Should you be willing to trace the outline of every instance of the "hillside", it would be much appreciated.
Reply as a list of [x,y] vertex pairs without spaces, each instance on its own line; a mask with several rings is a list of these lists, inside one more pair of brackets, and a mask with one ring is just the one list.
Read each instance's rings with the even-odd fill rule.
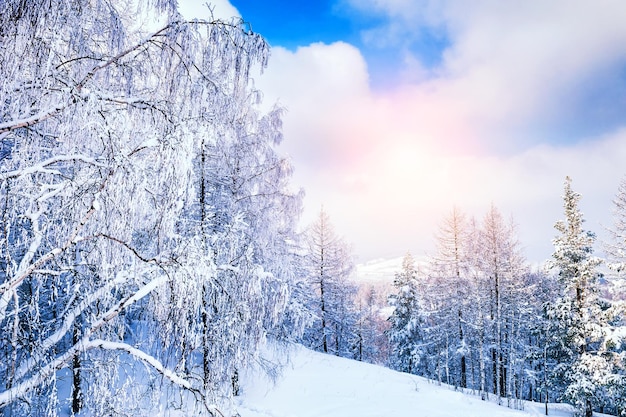
[[[383,416],[404,417],[459,417],[516,417],[544,415],[543,404],[524,403],[525,411],[515,410],[482,400],[478,396],[454,391],[451,387],[441,386],[419,377],[398,372],[382,367],[318,353],[296,345],[290,352],[290,364],[285,366],[281,375],[274,383],[257,370],[243,377],[241,382],[242,394],[237,402],[241,417],[377,417]],[[572,413],[567,405],[549,404],[549,416],[571,417]],[[285,352],[272,355],[286,362]]]

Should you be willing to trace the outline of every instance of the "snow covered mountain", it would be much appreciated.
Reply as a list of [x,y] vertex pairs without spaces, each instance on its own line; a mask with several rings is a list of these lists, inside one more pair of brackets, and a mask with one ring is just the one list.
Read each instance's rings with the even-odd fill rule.
[[[241,393],[237,407],[241,417],[417,417],[519,417],[544,415],[544,404],[523,403],[524,410],[517,410],[498,405],[491,401],[483,401],[476,395],[455,391],[452,387],[441,385],[416,376],[394,371],[386,368],[311,351],[299,346],[293,346],[288,353],[289,359],[287,363],[287,352],[274,352],[272,361],[281,360],[286,364],[281,374],[273,381],[258,370],[249,372],[241,378]],[[569,406],[561,404],[549,404],[549,416],[571,417],[573,413]]]
[[[387,259],[383,258],[375,259],[363,263],[357,264],[353,273],[352,278],[354,281],[360,284],[392,284],[396,273],[402,269],[402,264],[404,256]],[[426,257],[422,256],[423,257],[414,257],[417,266],[420,271],[425,268],[428,261]]]
[[390,284],[393,282],[394,274],[400,270],[402,265],[402,257],[397,258],[387,259],[377,259],[356,265],[352,278],[356,282],[360,284]]

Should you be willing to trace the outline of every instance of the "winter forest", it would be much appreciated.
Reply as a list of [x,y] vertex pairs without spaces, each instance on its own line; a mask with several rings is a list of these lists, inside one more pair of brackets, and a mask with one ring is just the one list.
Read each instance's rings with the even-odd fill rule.
[[[0,0],[0,410],[4,416],[49,415],[153,415],[164,409],[214,416],[234,415],[231,400],[239,394],[239,373],[258,358],[259,349],[269,340],[278,344],[300,343],[315,350],[423,376],[516,409],[522,400],[571,403],[582,417],[597,411],[626,417],[625,296],[622,278],[626,256],[626,180],[616,192],[611,242],[599,242],[585,227],[574,180],[564,179],[562,219],[555,222],[554,254],[544,267],[529,267],[518,241],[516,227],[493,205],[480,221],[455,208],[441,217],[435,252],[422,262],[407,254],[389,286],[362,285],[351,278],[355,263],[348,243],[335,232],[329,215],[322,209],[316,221],[304,230],[300,225],[303,191],[292,188],[290,161],[276,150],[282,139],[280,106],[265,114],[259,109],[263,93],[255,88],[252,69],[266,66],[270,50],[264,39],[241,20],[183,20],[173,0],[137,2],[95,0],[30,1]],[[268,374],[277,372],[275,364],[265,363]],[[594,255],[600,244],[606,260]]]

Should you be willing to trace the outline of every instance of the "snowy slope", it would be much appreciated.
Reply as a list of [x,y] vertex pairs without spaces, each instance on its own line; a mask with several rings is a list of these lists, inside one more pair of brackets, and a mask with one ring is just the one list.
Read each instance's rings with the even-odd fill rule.
[[[238,409],[241,417],[378,417],[386,416],[403,417],[506,417],[540,416],[544,411],[542,404],[525,404],[525,411],[514,410],[491,402],[483,401],[477,396],[456,392],[450,387],[437,385],[422,378],[397,372],[381,367],[314,352],[295,345],[290,354],[291,363],[284,368],[281,376],[274,383],[257,371],[245,375],[241,382],[242,394],[238,400]],[[550,405],[549,415],[554,416],[572,416],[568,405]],[[278,353],[278,357],[285,361],[284,354]]]

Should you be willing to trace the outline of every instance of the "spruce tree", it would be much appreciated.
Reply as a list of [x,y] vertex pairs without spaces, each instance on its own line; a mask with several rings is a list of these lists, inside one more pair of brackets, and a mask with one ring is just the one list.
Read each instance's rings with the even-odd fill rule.
[[402,270],[395,274],[394,285],[397,293],[390,297],[390,302],[395,308],[389,319],[391,326],[388,332],[391,348],[391,364],[394,369],[410,373],[416,373],[421,356],[420,352],[422,339],[421,331],[422,317],[419,301],[417,283],[417,272],[412,254],[407,253],[403,260]]
[[554,241],[554,251],[550,267],[556,272],[560,292],[555,302],[547,307],[547,311],[551,322],[552,350],[557,357],[557,364],[553,371],[553,381],[563,387],[563,399],[573,404],[577,410],[577,415],[591,416],[593,404],[601,389],[603,377],[610,373],[609,365],[601,354],[604,330],[607,325],[598,294],[598,280],[600,276],[598,270],[601,260],[593,255],[594,234],[583,229],[583,215],[578,206],[581,196],[572,190],[571,179],[567,177],[565,183],[564,206],[566,219],[558,221],[555,226],[559,234]]

